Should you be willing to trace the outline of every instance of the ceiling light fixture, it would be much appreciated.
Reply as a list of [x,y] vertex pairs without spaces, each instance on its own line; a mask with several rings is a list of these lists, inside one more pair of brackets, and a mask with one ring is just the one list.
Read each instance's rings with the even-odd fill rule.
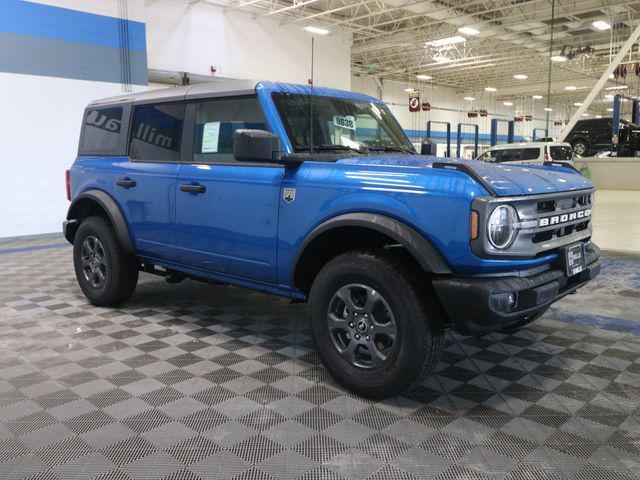
[[600,20],[592,22],[592,26],[596,29],[602,31],[611,29],[611,25],[607,22],[605,21]]
[[546,107],[545,106],[544,111],[550,112],[554,110],[553,109],[548,107]]
[[451,60],[450,58],[443,55],[435,55],[433,58],[434,61],[439,64],[445,64],[451,62]]
[[602,115],[595,115],[595,118],[598,119],[602,118]]
[[513,106],[513,102],[507,101],[506,101],[502,103],[504,104],[502,105],[507,106]]
[[467,96],[466,97],[465,95],[464,100],[471,101],[475,100],[475,97]]
[[628,86],[626,85],[616,85],[618,86],[613,86],[607,87],[604,89],[608,91],[617,90],[628,89]]
[[585,117],[589,116],[589,113],[583,113],[582,116]]
[[520,80],[524,80],[528,78],[528,76],[524,74],[517,74],[513,75],[513,78]]
[[532,95],[532,98],[535,100],[539,100],[543,98],[543,96],[541,95]]
[[413,88],[405,88],[404,91],[408,93],[411,93],[415,91],[415,89]]
[[436,40],[429,41],[425,43],[425,46],[430,47],[440,47],[466,42],[466,38],[461,36],[451,36],[453,37],[448,37]]
[[462,34],[474,36],[480,34],[479,30],[476,29],[472,27],[464,26],[466,27],[459,27],[458,32],[462,33]]
[[567,86],[566,85],[565,90],[570,91],[574,91],[578,88],[575,86]]
[[613,108],[607,108],[606,111],[611,112],[613,112]]
[[580,102],[575,102],[573,105],[577,107],[581,106],[583,104]]
[[550,57],[550,60],[553,62],[560,63],[565,62],[569,59],[566,56],[562,55],[555,55]]
[[496,92],[497,90],[497,88],[493,87],[485,87],[484,90],[488,92]]
[[317,27],[310,26],[306,26],[302,29],[310,33],[321,35],[326,35],[330,33],[330,31],[326,29]]
[[417,79],[422,80],[429,80],[433,78],[429,75],[424,74],[420,74],[416,76]]

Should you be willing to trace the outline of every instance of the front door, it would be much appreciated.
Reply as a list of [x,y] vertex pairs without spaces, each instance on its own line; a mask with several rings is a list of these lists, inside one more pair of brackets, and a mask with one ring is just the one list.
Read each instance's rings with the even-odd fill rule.
[[233,158],[233,132],[239,128],[265,129],[265,123],[256,97],[239,97],[230,99],[212,100],[189,105],[194,121],[192,160],[179,166],[176,196],[176,235],[177,255],[181,263],[200,269],[266,282],[275,282],[279,199],[284,169],[282,165],[275,164],[236,162]]
[[183,103],[143,105],[134,107],[130,131],[129,159],[118,166],[113,190],[129,225],[137,253],[144,257],[173,261],[175,257],[175,195],[185,108]]

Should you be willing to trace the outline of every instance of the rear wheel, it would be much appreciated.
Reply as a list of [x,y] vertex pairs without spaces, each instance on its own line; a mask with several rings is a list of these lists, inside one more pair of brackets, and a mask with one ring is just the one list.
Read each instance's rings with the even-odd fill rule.
[[126,301],[134,292],[138,278],[138,260],[122,248],[109,221],[102,216],[96,215],[83,220],[79,227],[74,239],[74,266],[77,279],[82,291],[92,304],[100,306],[114,306]]
[[383,252],[354,251],[339,256],[327,263],[316,277],[310,293],[309,312],[313,334],[318,351],[327,368],[340,383],[355,393],[370,397],[383,398],[399,394],[421,381],[438,362],[443,348],[443,316],[434,296],[418,279],[414,270],[401,261]]
[[571,145],[575,154],[583,156],[587,154],[589,149],[589,147],[587,141],[582,139],[577,139],[579,140],[574,140]]

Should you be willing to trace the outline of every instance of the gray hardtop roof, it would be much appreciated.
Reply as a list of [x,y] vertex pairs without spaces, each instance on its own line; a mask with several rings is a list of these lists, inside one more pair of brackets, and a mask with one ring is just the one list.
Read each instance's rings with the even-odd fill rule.
[[255,88],[259,82],[255,80],[235,79],[227,79],[217,78],[213,81],[186,86],[167,88],[161,88],[100,99],[91,102],[88,106],[105,106],[131,103],[136,104],[141,104],[160,101],[164,102],[179,101],[188,99],[209,98],[224,96],[229,96],[248,95],[255,94]]

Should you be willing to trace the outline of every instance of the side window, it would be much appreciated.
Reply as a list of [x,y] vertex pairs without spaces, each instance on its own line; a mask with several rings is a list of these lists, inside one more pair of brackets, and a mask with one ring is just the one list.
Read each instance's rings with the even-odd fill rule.
[[498,158],[500,150],[491,150],[486,152],[482,155],[481,160],[487,162],[496,162]]
[[505,150],[501,150],[502,155],[499,161],[501,162],[518,161],[522,159],[522,149],[503,149]]
[[535,160],[539,158],[540,156],[540,149],[538,148],[524,148],[523,151],[522,160]]
[[119,141],[122,125],[123,107],[111,107],[109,108],[88,108],[85,112],[83,127],[82,141],[80,153],[99,153],[107,155],[116,153],[119,146]]
[[139,106],[134,108],[129,149],[129,156],[134,160],[157,162],[179,162],[180,144],[185,112],[185,104],[159,104]]
[[213,100],[196,104],[193,163],[234,162],[233,151],[233,134],[238,129],[265,129],[265,122],[260,105],[256,97]]

